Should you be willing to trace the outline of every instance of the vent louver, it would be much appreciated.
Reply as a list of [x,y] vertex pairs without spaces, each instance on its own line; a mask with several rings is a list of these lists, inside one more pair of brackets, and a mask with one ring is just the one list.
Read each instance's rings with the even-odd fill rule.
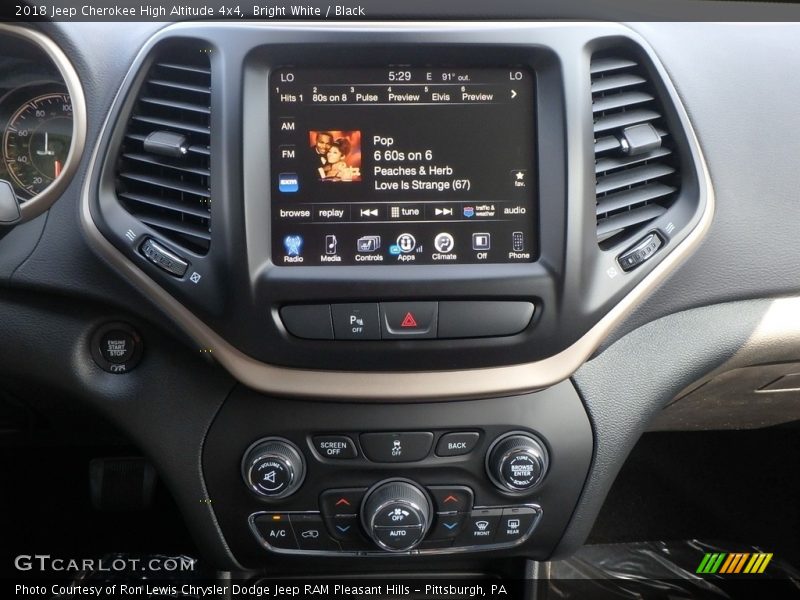
[[199,254],[206,254],[210,246],[210,93],[211,75],[209,58],[201,49],[185,43],[163,49],[158,53],[138,93],[135,106],[125,132],[116,172],[116,189],[118,197],[128,212],[176,244]]
[[680,185],[675,150],[667,130],[662,108],[646,69],[633,58],[619,55],[597,55],[591,60],[591,86],[593,115],[596,188],[597,239],[601,247],[611,246],[641,230],[646,224],[664,214],[677,197]]

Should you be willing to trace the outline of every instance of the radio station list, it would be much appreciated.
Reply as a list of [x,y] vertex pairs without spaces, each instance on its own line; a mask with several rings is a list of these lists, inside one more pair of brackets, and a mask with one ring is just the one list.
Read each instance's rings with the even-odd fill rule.
[[272,238],[273,262],[278,265],[455,264],[529,262],[536,257],[533,83],[528,71],[500,69],[413,70],[362,69],[342,71],[311,69],[279,69],[271,76]]

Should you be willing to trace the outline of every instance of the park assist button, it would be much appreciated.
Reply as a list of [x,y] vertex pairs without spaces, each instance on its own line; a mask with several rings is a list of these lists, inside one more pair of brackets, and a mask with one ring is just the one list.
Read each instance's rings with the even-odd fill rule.
[[408,338],[435,338],[437,333],[438,302],[382,302],[380,306],[381,318],[381,328],[383,339]]
[[354,303],[352,304],[333,304],[331,308],[335,340],[377,340],[381,339],[378,303]]
[[338,459],[346,459],[355,458],[358,454],[354,442],[348,436],[334,435],[316,436],[313,439],[315,449],[323,458]]
[[436,455],[441,457],[458,456],[470,453],[475,447],[479,439],[479,433],[475,432],[454,432],[443,435],[438,442],[436,449]]

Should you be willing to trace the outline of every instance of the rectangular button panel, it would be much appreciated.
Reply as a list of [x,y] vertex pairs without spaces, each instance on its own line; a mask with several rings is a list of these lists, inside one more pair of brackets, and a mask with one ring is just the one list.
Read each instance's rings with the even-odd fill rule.
[[[339,515],[328,517],[318,512],[263,512],[250,515],[250,529],[261,544],[274,553],[326,556],[352,556],[375,555],[385,556],[391,553],[380,550],[363,534],[357,514]],[[530,537],[542,514],[541,507],[534,505],[504,507],[478,507],[467,513],[436,514],[424,541],[416,549],[391,556],[463,553],[509,548],[522,543]],[[448,486],[454,490],[459,486]]]
[[[530,323],[535,310],[534,303],[518,301],[410,301],[406,302],[371,302],[326,305],[291,305],[281,308],[280,314],[287,331],[298,337],[308,339],[364,340],[429,339],[445,339],[495,337],[514,335],[526,329]],[[330,328],[332,318],[333,332]]]

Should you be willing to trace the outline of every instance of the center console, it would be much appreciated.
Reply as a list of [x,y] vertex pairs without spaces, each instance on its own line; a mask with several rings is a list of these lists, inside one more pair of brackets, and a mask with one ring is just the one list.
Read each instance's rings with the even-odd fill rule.
[[568,382],[542,392],[499,399],[451,403],[378,405],[336,404],[268,398],[242,389],[227,401],[208,434],[203,460],[208,489],[228,543],[243,563],[256,566],[268,556],[298,561],[305,557],[346,560],[355,557],[410,560],[419,565],[430,557],[497,555],[546,557],[552,552],[574,508],[588,470],[592,452],[591,426],[576,392]]
[[221,363],[242,385],[225,401],[202,442],[202,476],[219,534],[240,565],[290,564],[317,556],[333,569],[361,556],[389,567],[436,564],[485,554],[546,559],[559,549],[590,469],[593,443],[590,421],[569,378],[626,315],[700,240],[711,219],[712,194],[696,138],[667,75],[643,40],[625,27],[609,24],[384,25],[348,27],[208,23],[170,26],[149,41],[124,84],[96,148],[85,190],[82,221],[94,248],[129,277],[193,340],[199,351]]

